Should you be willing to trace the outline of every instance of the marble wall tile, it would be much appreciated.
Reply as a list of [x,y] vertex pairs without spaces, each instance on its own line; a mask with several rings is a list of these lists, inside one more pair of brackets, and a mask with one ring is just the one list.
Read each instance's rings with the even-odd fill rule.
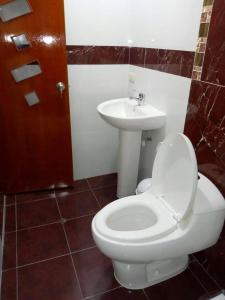
[[213,7],[211,20],[208,37],[206,51],[204,60],[202,76],[201,80],[205,81],[218,84],[225,85],[225,54],[224,56],[225,50],[225,0],[214,0],[214,4]]
[[139,47],[132,47],[130,50],[130,63],[131,65],[135,65],[140,67],[144,67],[145,59],[145,48]]
[[191,140],[195,148],[199,166],[199,170],[212,180],[219,188],[225,197],[225,87],[215,85],[199,81],[192,81],[187,115],[185,127],[185,133]]
[[80,65],[84,64],[88,65],[93,64],[129,64],[137,66],[160,71],[168,73],[185,77],[191,77],[194,59],[194,52],[188,51],[173,50],[163,49],[159,49],[136,47],[129,48],[127,47],[101,46],[77,46],[67,45],[68,64],[75,64]]
[[193,67],[194,57],[194,52],[188,51],[173,50],[163,49],[152,49],[146,48],[145,63],[145,67],[147,68],[177,75],[185,77],[191,77]]
[[150,69],[159,71],[190,78],[192,73],[194,58],[194,52],[188,51],[173,50],[163,49],[145,48],[137,47],[132,47],[130,53],[130,64]]
[[80,65],[87,64],[85,65],[96,64],[128,64],[129,62],[129,48],[127,47],[111,46],[78,46],[68,45],[67,48],[68,64],[75,64]]

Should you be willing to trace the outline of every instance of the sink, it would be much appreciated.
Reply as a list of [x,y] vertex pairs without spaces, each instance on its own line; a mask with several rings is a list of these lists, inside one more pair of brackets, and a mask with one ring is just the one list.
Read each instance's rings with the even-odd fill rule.
[[137,106],[137,100],[131,100],[128,98],[122,98],[120,99],[110,100],[102,103],[98,105],[97,109],[102,118],[109,124],[119,129],[123,130],[134,131],[151,130],[160,128],[164,125],[166,114],[148,104],[143,105],[141,106]]
[[112,100],[106,101],[98,105],[97,110],[103,120],[115,128],[119,129],[119,144],[118,167],[118,174],[117,197],[125,197],[134,194],[136,188],[138,176],[140,153],[141,148],[142,130],[155,130],[164,126],[166,118],[166,114],[155,108],[149,104],[145,104],[139,107],[136,100],[132,100],[128,98],[121,98]]

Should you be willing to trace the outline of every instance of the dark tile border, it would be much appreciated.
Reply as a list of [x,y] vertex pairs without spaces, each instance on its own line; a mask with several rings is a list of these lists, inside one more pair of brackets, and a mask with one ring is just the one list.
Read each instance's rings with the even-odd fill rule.
[[112,46],[84,46],[68,45],[67,50],[68,64],[73,65],[90,65],[95,64],[99,65],[101,64],[105,65],[110,64],[129,64],[138,66],[159,71],[181,76],[190,78],[192,74],[195,53],[190,51],[173,50],[165,49],[160,49],[137,47],[130,48],[126,47]]
[[78,65],[89,64],[87,65],[96,64],[128,64],[129,62],[129,48],[127,47],[113,46],[80,46],[68,45],[67,50],[68,64],[74,64]]

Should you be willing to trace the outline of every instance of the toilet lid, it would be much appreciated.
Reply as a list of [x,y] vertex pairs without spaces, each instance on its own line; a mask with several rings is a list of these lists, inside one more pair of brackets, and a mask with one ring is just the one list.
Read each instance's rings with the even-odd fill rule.
[[184,134],[176,133],[168,136],[160,146],[157,152],[153,167],[152,184],[152,192],[155,196],[160,198],[172,213],[175,219],[179,221],[186,217],[190,212],[192,208],[195,197],[197,185],[197,178],[198,174],[196,156],[192,145],[189,139]]

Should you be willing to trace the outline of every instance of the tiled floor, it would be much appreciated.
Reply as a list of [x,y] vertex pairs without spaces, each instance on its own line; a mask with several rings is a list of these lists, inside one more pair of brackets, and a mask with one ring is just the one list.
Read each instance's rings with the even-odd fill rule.
[[116,199],[116,175],[109,175],[79,181],[74,184],[74,188],[53,192],[43,192],[11,196],[8,203],[7,211],[3,281],[2,288],[2,300],[79,300],[83,299],[100,300],[173,300],[204,300],[218,293],[221,287],[214,282],[200,265],[197,259],[193,258],[187,270],[174,278],[144,290],[130,291],[120,287],[114,278],[111,261],[99,252],[94,243],[91,233],[91,222],[95,213],[108,203]]

